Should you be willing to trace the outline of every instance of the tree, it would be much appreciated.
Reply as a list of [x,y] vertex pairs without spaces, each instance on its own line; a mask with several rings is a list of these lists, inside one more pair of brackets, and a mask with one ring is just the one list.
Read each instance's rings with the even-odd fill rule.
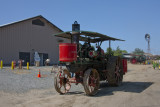
[[122,54],[125,53],[129,53],[125,50],[122,50]]
[[114,52],[114,56],[122,56],[122,52],[119,47],[119,45]]
[[113,55],[114,54],[114,50],[113,52],[112,48],[107,48],[106,54],[109,55],[109,54]]
[[117,50],[112,50],[112,48],[107,48],[107,50],[106,55],[107,53],[108,55],[110,50],[110,55],[111,54],[115,56],[122,56],[123,53],[129,53],[125,50],[121,50],[119,46],[115,49]]
[[135,51],[134,49],[133,54],[139,55],[143,55],[144,53],[144,51],[143,50],[139,48],[135,48]]

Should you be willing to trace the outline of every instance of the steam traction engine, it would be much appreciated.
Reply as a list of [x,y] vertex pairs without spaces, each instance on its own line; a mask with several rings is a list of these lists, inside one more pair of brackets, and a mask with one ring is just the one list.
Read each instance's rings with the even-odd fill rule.
[[[75,83],[76,84],[81,83],[84,87],[84,89],[87,95],[95,95],[98,91],[100,83],[101,80],[105,80],[107,81],[109,85],[115,86],[119,86],[121,83],[123,79],[123,75],[124,73],[122,60],[120,57],[109,55],[111,54],[105,55],[103,49],[101,49],[101,45],[103,41],[109,41],[109,45],[111,40],[116,41],[114,40],[124,41],[122,40],[111,37],[95,32],[84,31],[80,31],[80,25],[75,21],[73,25],[72,26],[72,31],[64,32],[55,35],[55,36],[65,38],[71,39],[71,43],[60,43],[59,46],[59,60],[61,64],[65,64],[67,69],[60,69],[55,76],[54,81],[55,88],[58,93],[63,94],[67,93],[71,87],[71,83]],[[91,43],[96,43],[96,49],[94,49],[91,45]],[[84,41],[83,45],[80,44],[79,41]],[[76,75],[70,75],[74,73]]]

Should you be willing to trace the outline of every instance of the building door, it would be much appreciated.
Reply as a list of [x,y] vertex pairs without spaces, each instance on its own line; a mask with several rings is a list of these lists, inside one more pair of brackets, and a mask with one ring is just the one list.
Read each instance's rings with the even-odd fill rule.
[[40,66],[44,66],[45,64],[46,59],[48,59],[48,54],[44,53],[39,53],[40,61]]
[[43,57],[43,65],[45,65],[46,58],[47,60],[48,58],[48,54],[45,54],[44,52]]
[[39,53],[40,61],[40,66],[43,66],[43,53]]
[[30,53],[28,52],[19,52],[19,59],[24,60],[23,65],[24,66],[28,65],[27,64],[28,61],[30,64]]

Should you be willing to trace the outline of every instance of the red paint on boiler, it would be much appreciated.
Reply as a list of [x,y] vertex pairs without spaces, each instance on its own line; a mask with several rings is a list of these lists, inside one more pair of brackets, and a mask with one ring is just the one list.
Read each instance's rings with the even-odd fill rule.
[[77,60],[77,44],[73,43],[60,43],[59,46],[59,61],[66,62],[72,62]]

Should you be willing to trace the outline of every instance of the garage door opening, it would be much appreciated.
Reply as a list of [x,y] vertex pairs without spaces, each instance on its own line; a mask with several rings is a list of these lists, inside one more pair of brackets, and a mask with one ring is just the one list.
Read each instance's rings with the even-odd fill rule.
[[39,53],[40,61],[40,66],[44,66],[45,64],[45,62],[48,58],[48,54],[44,53]]
[[28,52],[19,52],[19,59],[24,60],[23,65],[24,66],[28,65],[27,64],[28,61],[30,64],[30,53]]

